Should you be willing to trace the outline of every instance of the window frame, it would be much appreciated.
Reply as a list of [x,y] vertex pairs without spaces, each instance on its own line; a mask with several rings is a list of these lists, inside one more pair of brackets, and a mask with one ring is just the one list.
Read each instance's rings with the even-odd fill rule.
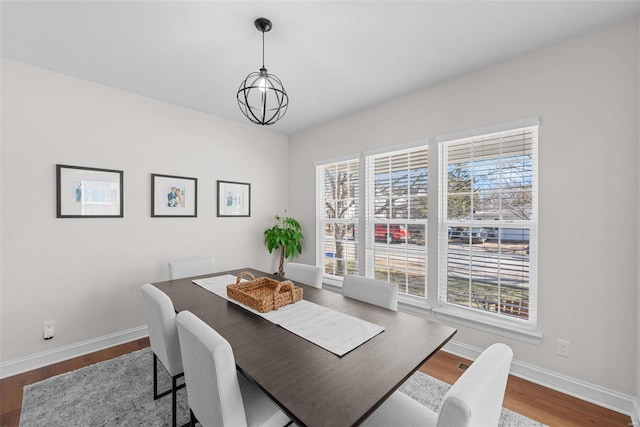
[[[537,118],[523,120],[466,132],[436,137],[439,162],[438,169],[439,186],[438,193],[438,289],[437,307],[433,309],[437,314],[437,318],[476,326],[480,324],[490,332],[508,336],[524,341],[539,344],[542,334],[537,330],[538,296],[539,287],[537,278],[538,262],[537,238],[538,224],[538,143],[539,122]],[[533,129],[531,156],[531,172],[532,176],[531,193],[532,198],[531,205],[532,211],[529,220],[502,219],[489,221],[480,219],[462,220],[449,220],[447,211],[448,181],[449,166],[446,160],[445,144],[469,138],[479,138],[493,134],[506,132],[527,128]],[[472,228],[492,227],[502,229],[528,229],[529,245],[528,319],[497,313],[493,313],[475,308],[461,306],[447,302],[449,228],[453,225],[461,225]]]
[[[325,238],[325,228],[327,224],[354,223],[352,243],[356,262],[355,274],[359,272],[361,263],[360,250],[360,219],[361,211],[360,207],[361,179],[361,160],[359,155],[351,155],[315,163],[316,181],[316,265],[322,268],[323,274],[323,282],[335,285],[341,286],[343,276],[326,273]],[[356,216],[345,218],[329,218],[325,217],[326,200],[325,195],[326,184],[325,177],[325,171],[328,166],[334,166],[342,164],[354,164],[355,162],[358,182],[356,190],[355,204]]]
[[[388,146],[332,159],[316,162],[316,265],[323,267],[323,283],[333,290],[339,291],[342,284],[342,276],[330,276],[325,273],[322,258],[324,254],[324,238],[319,219],[321,201],[317,167],[348,160],[359,162],[358,193],[359,202],[358,215],[353,220],[358,233],[354,240],[356,247],[359,274],[370,276],[367,272],[372,264],[369,240],[374,236],[373,221],[368,221],[367,214],[370,202],[367,193],[372,182],[368,174],[366,163],[367,156],[423,147],[427,149],[429,158],[427,168],[431,172],[428,181],[428,206],[431,222],[425,221],[426,281],[424,298],[408,294],[399,294],[400,307],[405,311],[420,315],[434,314],[436,319],[446,321],[537,345],[541,343],[543,335],[537,322],[537,294],[539,289],[537,281],[538,259],[538,209],[537,205],[539,176],[538,169],[538,138],[534,146],[534,160],[533,165],[535,177],[532,188],[535,207],[533,211],[535,223],[529,224],[530,254],[530,282],[535,283],[535,290],[529,301],[535,311],[534,321],[523,321],[518,318],[488,313],[440,303],[440,282],[447,274],[442,272],[442,258],[443,236],[446,242],[447,234],[446,218],[442,216],[442,176],[443,172],[441,160],[443,142],[521,128],[535,126],[539,133],[539,118],[530,118],[466,131],[426,138],[403,144]],[[518,228],[518,222],[513,220],[507,227]],[[472,226],[485,226],[487,222],[480,224],[476,222]]]
[[[409,172],[413,170],[410,163],[412,155],[424,151],[425,161],[417,164],[424,167],[426,173],[424,187],[425,208],[429,203],[429,140],[420,140],[411,143],[364,153],[364,160],[365,178],[363,182],[365,189],[365,208],[363,213],[365,224],[365,257],[364,268],[366,277],[376,278],[375,263],[376,254],[398,259],[404,258],[405,266],[397,270],[404,270],[405,278],[404,286],[407,292],[400,290],[401,284],[398,283],[400,301],[412,302],[419,305],[424,305],[428,296],[428,219],[412,219],[409,212],[411,208],[411,178]],[[392,212],[387,218],[375,217],[376,199],[376,167],[381,158],[388,157],[389,160],[407,155],[407,168],[398,170],[407,172],[407,188],[408,210],[406,218],[394,218]],[[405,241],[394,244],[388,241],[380,243],[376,238],[376,227],[379,223],[390,227],[397,225],[405,225],[408,232],[410,226],[421,226],[424,230],[424,241],[422,246],[410,247],[410,235]],[[411,257],[415,258],[413,263],[417,262],[418,258],[423,258],[424,278],[422,290],[423,295],[416,295],[408,292],[411,285],[408,275],[411,271],[409,265]],[[392,193],[388,197],[393,200]],[[390,164],[389,170],[393,169]]]

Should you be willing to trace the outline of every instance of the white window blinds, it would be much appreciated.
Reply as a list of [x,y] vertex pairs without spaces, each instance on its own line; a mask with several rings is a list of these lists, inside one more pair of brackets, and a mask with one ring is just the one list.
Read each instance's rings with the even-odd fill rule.
[[366,276],[388,281],[397,285],[399,292],[420,297],[426,297],[427,259],[427,216],[428,151],[426,146],[365,156],[367,181],[366,240],[367,253]]
[[358,274],[359,262],[358,239],[359,195],[359,159],[354,159],[316,166],[317,202],[316,206],[317,220],[317,247],[316,251],[317,265],[322,266],[326,275],[341,277],[347,274]]
[[440,248],[439,299],[441,303],[509,317],[535,326],[537,309],[537,244],[537,125],[439,143],[440,154]]

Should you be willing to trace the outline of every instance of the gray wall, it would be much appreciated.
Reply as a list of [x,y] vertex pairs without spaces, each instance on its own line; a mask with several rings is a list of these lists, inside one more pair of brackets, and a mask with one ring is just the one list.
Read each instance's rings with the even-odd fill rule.
[[[142,326],[144,322],[139,299],[139,288],[143,283],[168,279],[167,260],[213,254],[220,270],[250,266],[270,271],[276,263],[263,244],[263,231],[272,225],[272,216],[287,207],[287,169],[264,165],[286,163],[288,146],[286,136],[265,131],[258,127],[240,124],[15,62],[2,60],[2,221],[1,360],[5,362]],[[56,219],[55,168],[56,163],[124,170],[124,219]],[[198,218],[150,218],[150,177],[152,173],[196,177],[199,185]],[[216,183],[218,179],[252,183],[251,218],[216,218]],[[56,320],[56,337],[50,341],[42,340],[42,321]]]
[[[512,346],[517,360],[630,395],[636,396],[638,271],[638,95],[638,20],[634,19],[412,94],[366,111],[336,120],[290,138],[289,165],[289,211],[299,219],[306,230],[313,230],[315,218],[315,178],[313,165],[315,161],[440,135],[538,116],[540,120],[539,137],[539,325],[544,335],[541,345],[533,345],[461,326],[455,340],[481,349],[499,340]],[[315,262],[315,236],[308,231],[302,262]],[[558,338],[571,341],[571,358],[556,356],[556,342]],[[436,283],[430,281],[428,288],[431,303],[436,304]],[[432,255],[429,266],[431,279],[436,267],[436,257]]]
[[[636,354],[637,359],[636,368],[636,413],[640,413],[640,336],[640,310],[637,310],[637,319]],[[638,271],[637,305],[635,306],[640,307],[640,215],[636,215],[639,222],[638,227],[638,243],[639,247],[638,252],[638,257],[636,260]],[[640,197],[639,195],[638,200],[637,212],[640,212]],[[638,24],[640,27],[640,17],[638,17]],[[640,180],[638,186],[638,190],[640,193]],[[640,165],[640,156],[638,158],[638,165]],[[638,118],[638,123],[640,123],[640,114]],[[640,145],[640,134],[638,144]],[[640,72],[637,77],[640,79]],[[638,154],[640,155],[640,149]],[[640,179],[640,174],[638,178]]]

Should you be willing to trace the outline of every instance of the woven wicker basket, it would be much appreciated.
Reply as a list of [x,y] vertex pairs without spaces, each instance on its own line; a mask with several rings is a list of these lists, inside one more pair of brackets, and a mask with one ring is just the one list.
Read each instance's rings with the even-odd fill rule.
[[[276,280],[265,277],[256,279],[252,273],[248,272],[242,272],[237,277],[236,284],[227,285],[227,296],[262,313],[276,310],[282,306],[294,303],[302,299],[303,293],[303,288],[295,287],[291,281],[287,280],[280,282]],[[247,282],[240,282],[245,275],[252,279]]]

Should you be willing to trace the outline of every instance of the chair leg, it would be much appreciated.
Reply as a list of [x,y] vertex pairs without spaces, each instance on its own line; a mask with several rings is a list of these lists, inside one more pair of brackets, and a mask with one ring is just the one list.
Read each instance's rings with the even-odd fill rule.
[[172,395],[172,427],[176,427],[177,403],[177,391],[180,389],[185,387],[185,383],[178,385],[176,381],[185,375],[182,373],[172,376],[172,384],[171,388],[160,393],[158,393],[158,380],[157,376],[158,362],[157,356],[153,352],[153,386],[154,400],[169,394],[170,392]]
[[[186,382],[179,385],[177,384],[177,380],[182,377],[184,377],[184,372],[179,374],[172,377],[172,427],[176,427],[177,419],[177,391],[181,389],[186,387]],[[188,423],[187,424],[181,427],[186,427]]]
[[156,400],[172,392],[172,389],[169,389],[161,393],[158,393],[158,376],[157,378],[158,361],[157,357],[154,352],[153,355],[153,384],[154,400]]
[[176,421],[177,391],[177,377],[179,376],[173,376],[172,379],[172,427],[176,427],[177,419]]
[[190,408],[190,424],[189,422],[190,427],[195,427],[197,420],[192,410]]
[[157,357],[154,352],[153,355],[153,390],[154,400],[157,400],[159,397],[157,393]]

